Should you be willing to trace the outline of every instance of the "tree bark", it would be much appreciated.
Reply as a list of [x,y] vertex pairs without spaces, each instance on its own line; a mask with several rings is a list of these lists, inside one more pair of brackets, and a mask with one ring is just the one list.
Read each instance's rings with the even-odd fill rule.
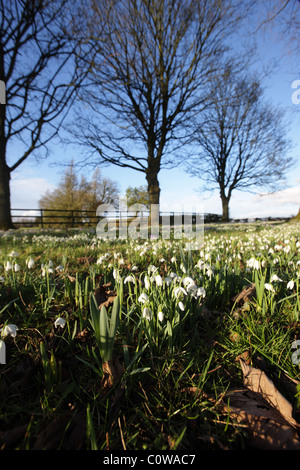
[[221,193],[222,209],[222,222],[228,222],[229,220],[229,200],[230,198],[224,194]]
[[[6,103],[0,104],[0,230],[7,230],[13,227],[11,216],[10,191],[10,170],[6,163],[6,146],[5,127],[6,105]],[[3,54],[0,54],[0,71],[3,75]],[[0,47],[0,51],[2,51],[2,44]]]
[[158,172],[154,171],[150,166],[150,170],[146,174],[146,178],[148,185],[149,207],[149,226],[151,227],[151,231],[150,235],[155,238],[159,238],[159,214],[160,192],[160,188],[158,178]]
[[5,148],[3,149],[1,144],[0,155],[1,155],[0,160],[0,230],[7,230],[14,227],[13,226],[11,215],[10,198],[10,172],[8,167],[6,164],[2,154],[5,153]]

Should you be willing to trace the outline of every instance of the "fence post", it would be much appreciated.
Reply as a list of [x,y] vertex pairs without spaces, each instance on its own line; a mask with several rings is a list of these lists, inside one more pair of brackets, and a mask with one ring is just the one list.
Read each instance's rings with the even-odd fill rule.
[[40,213],[41,223],[41,228],[43,228],[43,209],[40,209]]

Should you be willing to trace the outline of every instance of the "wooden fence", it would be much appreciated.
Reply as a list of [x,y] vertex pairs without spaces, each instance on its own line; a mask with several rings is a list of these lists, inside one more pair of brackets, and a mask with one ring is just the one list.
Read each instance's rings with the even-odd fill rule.
[[[136,217],[136,213],[120,211],[105,212],[105,215],[96,215],[96,211],[85,211],[57,209],[12,209],[11,211],[13,222],[16,227],[41,227],[39,228],[63,226],[64,227],[74,227],[95,226],[103,217],[120,221],[126,219],[129,221]],[[176,212],[159,212],[159,216],[160,224],[164,217],[170,218],[170,225],[174,224],[175,219],[177,224],[180,219],[183,224],[185,218],[191,220],[191,224],[195,224],[198,216],[202,217],[204,219],[204,223],[213,222],[217,222],[221,220],[221,216],[216,214],[207,213],[203,214],[197,214],[192,212],[188,213]],[[143,212],[143,217],[148,217],[150,212]]]

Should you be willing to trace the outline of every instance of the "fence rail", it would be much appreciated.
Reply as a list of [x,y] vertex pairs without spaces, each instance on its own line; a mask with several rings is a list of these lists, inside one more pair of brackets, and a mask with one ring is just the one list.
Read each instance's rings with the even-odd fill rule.
[[[58,225],[66,227],[94,226],[104,217],[110,219],[123,220],[127,219],[129,221],[137,216],[135,212],[119,211],[120,210],[110,211],[97,215],[95,211],[56,209],[12,209],[11,212],[12,218],[14,225],[19,227],[26,226],[32,227],[37,226],[43,228],[46,226],[56,226]],[[186,217],[190,217],[191,223],[195,224],[198,216],[202,217],[205,223],[210,222],[217,222],[221,220],[221,216],[216,214],[207,213],[203,214],[199,214],[192,212],[159,212],[159,220],[162,221],[164,217],[169,217],[171,226],[174,221],[175,217],[177,222],[181,216],[182,223]],[[146,211],[141,214],[145,217],[149,217],[149,212]]]

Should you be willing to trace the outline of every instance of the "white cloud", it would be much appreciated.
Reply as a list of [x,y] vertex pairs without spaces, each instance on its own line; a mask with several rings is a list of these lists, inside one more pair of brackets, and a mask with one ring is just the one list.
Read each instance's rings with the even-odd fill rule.
[[22,209],[33,209],[38,207],[38,202],[41,196],[48,190],[52,191],[55,187],[55,185],[51,183],[44,178],[40,178],[36,177],[26,178],[16,177],[12,178],[10,186],[11,196],[11,207],[15,209],[19,208]]

